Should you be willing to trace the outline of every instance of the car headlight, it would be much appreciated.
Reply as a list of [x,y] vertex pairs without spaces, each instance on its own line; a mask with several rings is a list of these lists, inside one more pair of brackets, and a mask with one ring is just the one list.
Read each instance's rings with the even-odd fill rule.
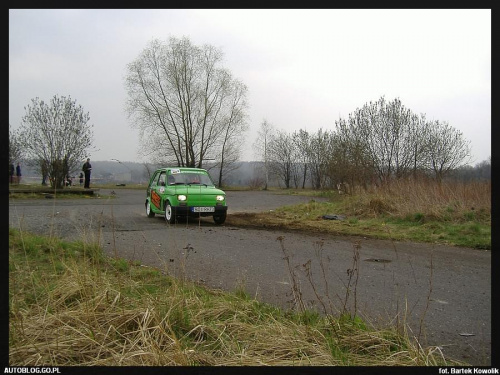
[[224,201],[225,197],[226,196],[221,195],[217,195],[216,198],[217,201]]
[[180,201],[186,201],[187,197],[184,195],[178,195],[177,199]]

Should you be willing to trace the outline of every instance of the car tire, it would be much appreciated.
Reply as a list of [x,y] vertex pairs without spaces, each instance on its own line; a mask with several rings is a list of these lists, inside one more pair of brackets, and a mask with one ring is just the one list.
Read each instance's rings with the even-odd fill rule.
[[155,216],[155,214],[151,208],[150,202],[149,199],[146,203],[146,213],[149,218],[151,218]]
[[170,203],[169,201],[165,202],[165,221],[169,224],[174,224],[176,220],[174,213],[174,211]]
[[224,213],[216,215],[213,216],[213,219],[216,225],[220,225],[224,224],[224,223],[226,219],[226,214],[224,211]]

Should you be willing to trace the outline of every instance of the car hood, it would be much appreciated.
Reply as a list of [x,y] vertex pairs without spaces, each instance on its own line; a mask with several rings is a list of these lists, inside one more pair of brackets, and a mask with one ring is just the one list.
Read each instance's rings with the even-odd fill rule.
[[225,192],[219,189],[214,186],[196,185],[177,185],[173,188],[175,189],[175,194],[194,195],[192,194],[215,195],[225,195]]

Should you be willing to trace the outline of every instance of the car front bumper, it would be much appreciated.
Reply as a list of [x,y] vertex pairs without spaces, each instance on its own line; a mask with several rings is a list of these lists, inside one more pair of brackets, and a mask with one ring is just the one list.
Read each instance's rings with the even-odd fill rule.
[[194,206],[174,206],[172,207],[172,211],[173,215],[178,216],[189,216],[193,217],[206,216],[214,216],[223,215],[227,213],[227,211],[228,207],[220,205],[221,206],[214,206],[215,210],[212,212],[193,212],[193,210]]

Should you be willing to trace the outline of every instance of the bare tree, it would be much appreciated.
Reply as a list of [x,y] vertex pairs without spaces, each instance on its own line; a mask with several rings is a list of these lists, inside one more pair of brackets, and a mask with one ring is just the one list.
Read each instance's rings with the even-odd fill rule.
[[330,158],[333,153],[333,133],[319,129],[316,133],[311,135],[309,145],[305,151],[307,155],[310,171],[311,181],[313,188],[318,189],[324,188],[332,185],[328,178],[327,170]]
[[20,137],[17,131],[11,131],[9,125],[9,165],[13,164],[17,161],[21,160],[23,157],[24,152],[23,151],[23,146],[22,148]]
[[35,161],[41,173],[45,169],[52,187],[61,188],[66,176],[80,168],[83,160],[88,156],[87,151],[92,145],[93,134],[92,129],[93,125],[88,124],[90,119],[89,114],[84,112],[83,108],[70,98],[55,95],[48,104],[38,98],[32,99],[32,104],[25,107],[26,113],[22,120],[22,124],[19,130],[22,145],[28,157]]
[[333,141],[335,145],[329,164],[329,171],[330,177],[336,185],[341,184],[348,186],[352,189],[357,185],[361,185],[365,187],[371,182],[374,174],[374,168],[365,139],[356,127],[357,122],[354,116],[350,115],[348,120],[340,119],[335,122],[336,128]]
[[253,145],[254,151],[258,159],[259,160],[264,162],[265,184],[264,190],[267,190],[269,182],[269,176],[270,158],[271,156],[269,148],[270,144],[275,133],[274,126],[266,120],[264,119],[262,123],[258,132],[258,136],[256,140]]
[[427,137],[425,135],[427,129],[424,125],[426,120],[423,114],[419,117],[403,106],[399,99],[387,102],[383,96],[376,102],[370,102],[350,115],[350,121],[364,141],[371,158],[371,163],[376,170],[379,180],[384,183],[389,182],[391,178],[402,178],[408,176],[421,166],[425,157],[424,152]]
[[294,146],[293,139],[290,135],[283,131],[278,131],[272,138],[269,144],[269,152],[271,164],[270,167],[271,171],[277,175],[279,180],[283,181],[285,188],[289,189],[292,178],[292,171],[294,163]]
[[[295,162],[294,173],[294,178],[296,178],[296,185],[298,188],[299,182],[304,190],[307,179],[308,173],[308,160],[306,151],[310,142],[309,137],[309,133],[306,131],[301,129],[297,132],[293,132],[292,136],[294,147],[295,154],[294,158]],[[301,183],[299,180],[300,177]]]
[[242,83],[238,81],[234,81],[230,90],[227,115],[222,122],[223,126],[221,133],[219,150],[221,151],[216,155],[217,164],[219,171],[218,186],[223,186],[223,177],[238,168],[237,161],[239,160],[244,140],[243,137],[248,128],[245,111],[247,107],[246,99],[247,87]]
[[373,164],[377,170],[379,178],[381,182],[388,182],[394,171],[401,138],[402,126],[401,122],[394,118],[395,115],[388,106],[383,96],[376,102],[371,102],[356,110],[353,117],[360,132],[365,140],[372,158]]
[[452,170],[468,162],[470,155],[470,142],[466,140],[461,132],[451,126],[446,122],[441,122],[437,120],[431,123],[430,132],[427,143],[427,151],[429,167],[433,172],[437,181],[441,182],[443,177]]
[[425,171],[426,166],[428,159],[427,146],[428,148],[427,142],[430,136],[431,126],[427,120],[425,114],[419,115],[421,116],[413,115],[409,131],[409,135],[407,141],[407,146],[411,153],[410,156],[412,166],[411,171],[414,179],[418,178],[420,173]]
[[[154,39],[144,50],[136,60],[129,64],[126,79],[128,94],[127,109],[130,117],[134,118],[134,125],[141,130],[141,137],[153,148],[155,153],[162,153],[165,160],[175,160],[178,166],[202,167],[205,159],[215,155],[220,155],[224,137],[228,140],[228,127],[240,125],[237,121],[231,121],[231,111],[244,111],[246,90],[237,91],[241,88],[228,71],[222,67],[222,52],[209,44],[199,47],[192,44],[188,38],[170,38],[167,43]],[[240,98],[234,108],[236,96]]]

